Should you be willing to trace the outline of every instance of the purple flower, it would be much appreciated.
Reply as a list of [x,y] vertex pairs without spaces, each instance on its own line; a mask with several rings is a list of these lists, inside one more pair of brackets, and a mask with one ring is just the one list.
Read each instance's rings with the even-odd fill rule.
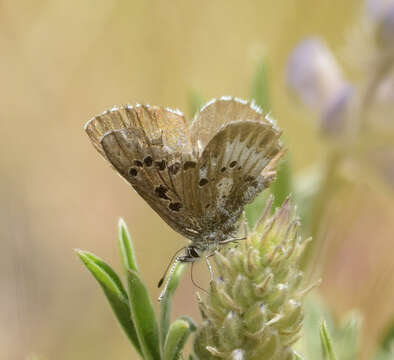
[[322,110],[326,108],[343,88],[345,83],[342,76],[342,72],[331,52],[323,41],[317,38],[310,38],[302,41],[293,51],[289,58],[287,66],[287,82],[289,87],[300,99],[304,104],[316,110]]
[[338,92],[332,102],[328,106],[323,113],[321,119],[321,128],[323,132],[328,135],[335,136],[340,134],[344,131],[349,113],[351,100],[354,94],[354,90],[353,86],[347,84]]
[[390,7],[394,6],[394,0],[365,0],[365,7],[368,15],[375,21],[379,21],[384,15]]
[[394,4],[392,4],[385,12],[380,18],[377,29],[377,40],[379,44],[383,50],[388,51],[392,53],[394,52]]

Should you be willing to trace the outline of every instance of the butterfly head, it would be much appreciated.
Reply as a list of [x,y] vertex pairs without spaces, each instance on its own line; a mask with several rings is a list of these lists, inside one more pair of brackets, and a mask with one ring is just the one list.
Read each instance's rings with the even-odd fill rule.
[[198,261],[202,257],[204,253],[208,252],[209,253],[213,253],[217,250],[221,240],[225,239],[227,237],[220,231],[211,231],[206,234],[198,241],[196,241],[185,248],[185,251],[183,255],[177,257],[177,261],[187,263]]
[[200,259],[203,253],[206,249],[203,247],[194,245],[190,245],[186,247],[184,255],[179,256],[177,257],[177,261],[184,263],[189,263],[197,261]]

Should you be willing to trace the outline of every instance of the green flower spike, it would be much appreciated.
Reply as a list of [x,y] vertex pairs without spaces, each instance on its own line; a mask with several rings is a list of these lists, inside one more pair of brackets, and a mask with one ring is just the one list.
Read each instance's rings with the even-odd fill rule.
[[200,359],[279,360],[302,359],[292,348],[292,345],[299,339],[303,318],[303,298],[316,284],[306,286],[303,282],[303,274],[299,268],[298,262],[308,241],[302,239],[297,233],[299,222],[295,217],[289,199],[284,202],[281,208],[277,209],[274,215],[270,215],[273,199],[270,198],[261,218],[253,230],[244,241],[239,241],[236,246],[228,246],[214,257],[216,268],[217,279],[211,281],[209,292],[205,300],[198,299],[203,322],[199,329],[194,342],[194,352]]

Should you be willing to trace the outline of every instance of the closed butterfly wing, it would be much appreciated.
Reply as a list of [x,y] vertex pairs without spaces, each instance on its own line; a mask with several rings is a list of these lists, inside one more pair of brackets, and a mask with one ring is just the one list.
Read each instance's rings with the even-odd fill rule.
[[218,99],[214,99],[209,102],[196,114],[191,126],[191,140],[193,145],[200,153],[220,129],[227,124],[236,121],[261,121],[265,123],[269,122],[266,116],[264,116],[260,108],[259,108],[252,103],[233,97],[223,97]]
[[282,153],[279,141],[280,132],[270,120],[256,106],[234,98],[222,98],[208,103],[194,119],[189,133],[182,114],[165,108],[140,105],[135,107],[115,108],[94,118],[87,123],[86,130],[94,146],[168,224],[179,233],[201,245],[214,238],[220,241],[230,236],[236,222],[245,205],[249,202],[273,180],[276,164]]
[[187,192],[196,177],[196,162],[191,151],[191,145],[182,115],[167,109],[139,106],[135,108],[114,109],[95,118],[87,124],[86,130],[92,142],[98,151],[105,157],[124,179],[128,181],[133,187],[166,222],[177,231],[190,239],[194,239],[201,229],[199,222],[190,210],[189,202],[194,200]]
[[189,130],[186,125],[184,117],[181,112],[168,109],[156,106],[136,105],[137,106],[116,107],[93,118],[85,124],[85,130],[97,150],[104,156],[100,142],[103,136],[110,131],[117,130],[124,128],[135,128],[141,130],[141,135],[145,138],[147,142],[152,144],[159,143],[167,147],[172,151],[184,152],[186,153],[191,152],[191,146]]
[[279,140],[280,133],[271,124],[260,121],[235,121],[226,125],[212,138],[204,149],[200,159],[200,178],[199,183],[201,208],[206,209],[203,218],[206,224],[212,224],[214,228],[220,225],[223,233],[230,233],[234,224],[239,217],[245,205],[250,202],[265,188],[271,183],[275,176],[276,165],[283,152]]

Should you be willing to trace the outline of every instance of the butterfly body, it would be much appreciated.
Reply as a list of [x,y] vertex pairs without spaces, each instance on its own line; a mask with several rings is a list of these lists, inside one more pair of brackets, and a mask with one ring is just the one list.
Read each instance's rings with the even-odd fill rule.
[[178,261],[191,262],[216,249],[223,243],[234,237],[237,230],[237,223],[245,205],[253,200],[274,179],[277,162],[283,153],[279,139],[281,133],[273,122],[258,108],[252,104],[235,98],[224,97],[207,103],[195,117],[190,127],[186,125],[183,115],[179,112],[156,106],[140,105],[115,108],[93,118],[86,124],[85,129],[93,144],[99,152],[115,169],[148,203],[173,229],[190,240],[190,244],[186,249],[184,255],[178,257]]

